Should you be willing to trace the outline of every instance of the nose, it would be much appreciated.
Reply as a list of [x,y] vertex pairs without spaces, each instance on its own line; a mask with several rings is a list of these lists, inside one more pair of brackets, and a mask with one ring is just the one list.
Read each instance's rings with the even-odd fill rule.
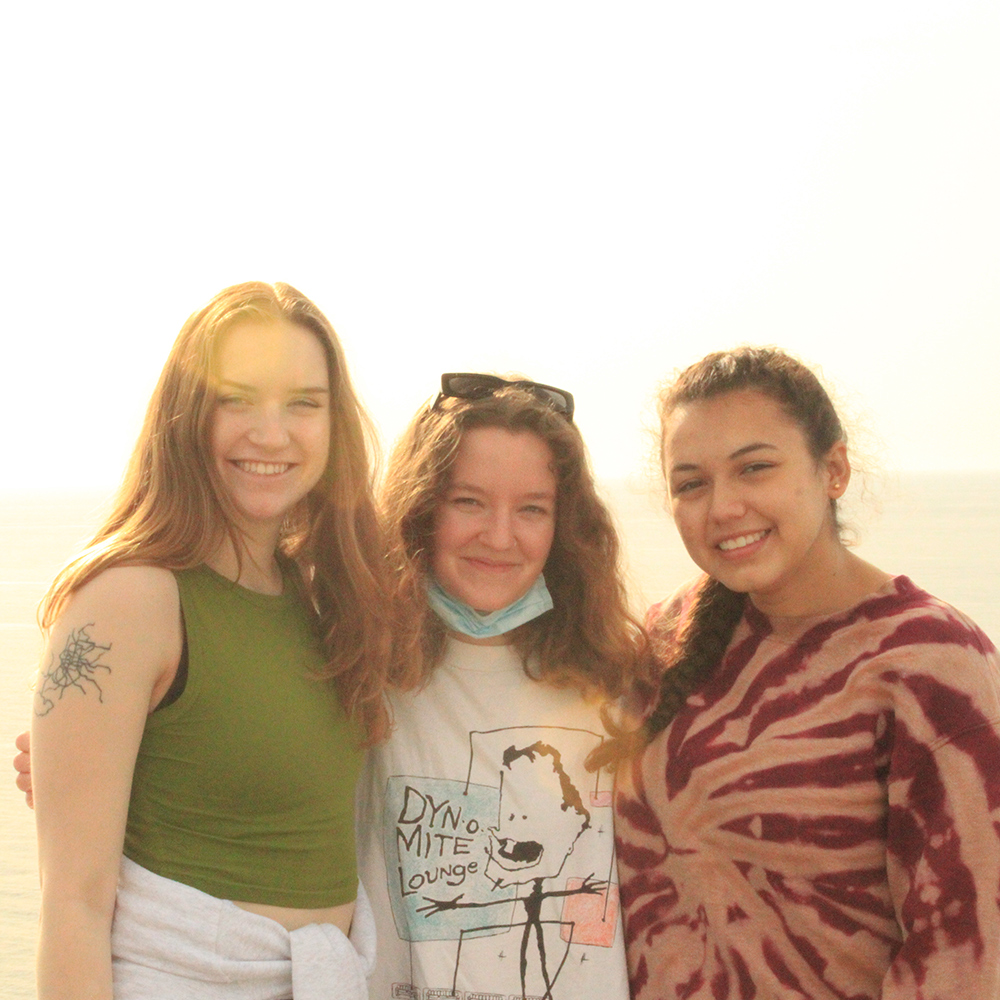
[[252,422],[247,432],[247,439],[256,446],[271,449],[278,449],[286,446],[289,440],[289,433],[284,421],[282,408],[275,406],[262,406],[254,412]]
[[745,515],[748,508],[738,483],[718,481],[713,484],[711,496],[710,511],[711,517],[717,521],[725,521],[739,518]]
[[492,548],[499,550],[505,550],[514,546],[514,536],[512,516],[511,512],[503,509],[493,509],[488,514],[482,527],[480,537],[483,542]]

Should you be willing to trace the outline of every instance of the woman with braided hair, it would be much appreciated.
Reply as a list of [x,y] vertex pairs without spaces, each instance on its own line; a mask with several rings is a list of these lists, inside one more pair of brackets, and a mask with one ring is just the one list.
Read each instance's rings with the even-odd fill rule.
[[686,548],[706,576],[686,592],[652,609],[647,622],[654,653],[665,669],[646,718],[641,747],[617,773],[615,818],[632,998],[925,1000],[1000,997],[1000,662],[993,644],[968,618],[902,576],[890,576],[851,553],[840,538],[836,507],[851,473],[843,430],[827,394],[809,368],[776,349],[744,348],[708,356],[682,373],[660,396],[662,459],[670,509]]

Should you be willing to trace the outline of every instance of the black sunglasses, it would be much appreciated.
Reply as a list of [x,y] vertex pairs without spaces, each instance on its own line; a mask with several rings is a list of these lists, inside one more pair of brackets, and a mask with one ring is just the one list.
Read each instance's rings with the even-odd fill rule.
[[441,376],[441,390],[432,407],[436,409],[444,397],[452,397],[470,400],[485,398],[508,386],[512,386],[529,392],[571,421],[574,413],[574,400],[572,394],[556,387],[526,380],[509,381],[494,375],[479,373],[446,373]]

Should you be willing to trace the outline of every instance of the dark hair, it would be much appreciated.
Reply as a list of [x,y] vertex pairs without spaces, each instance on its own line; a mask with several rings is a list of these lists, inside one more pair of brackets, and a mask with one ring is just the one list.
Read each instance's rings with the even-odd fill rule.
[[[657,407],[661,428],[661,443],[666,422],[678,407],[738,391],[755,391],[775,400],[802,431],[810,453],[817,462],[846,436],[830,397],[816,375],[800,361],[777,348],[748,346],[711,354],[684,370],[661,389]],[[731,591],[718,581],[707,577],[700,583],[691,603],[682,616],[661,676],[658,704],[646,721],[646,737],[651,738],[668,725],[689,695],[704,683],[721,661],[744,610],[746,594]],[[651,622],[652,641],[655,649],[657,625]],[[835,525],[837,521],[836,500],[830,499]]]
[[514,433],[533,433],[551,449],[557,485],[555,534],[544,572],[554,609],[514,631],[513,640],[527,668],[529,658],[535,661],[531,675],[557,683],[575,683],[616,698],[629,686],[633,672],[640,627],[628,611],[626,592],[619,571],[619,542],[610,514],[597,493],[582,439],[575,425],[527,391],[512,386],[478,400],[444,398],[439,405],[422,407],[392,452],[383,491],[384,518],[390,538],[390,567],[395,572],[398,644],[395,679],[400,686],[412,687],[427,681],[443,650],[446,629],[427,604],[426,585],[434,543],[435,512],[446,491],[463,434],[472,429],[494,427]]
[[802,362],[777,348],[745,346],[728,351],[713,353],[682,371],[662,388],[658,396],[657,407],[662,429],[670,415],[681,405],[711,399],[723,394],[743,390],[756,391],[774,399],[802,431],[813,458],[818,461],[838,442],[845,439],[844,430],[829,395],[816,375]]

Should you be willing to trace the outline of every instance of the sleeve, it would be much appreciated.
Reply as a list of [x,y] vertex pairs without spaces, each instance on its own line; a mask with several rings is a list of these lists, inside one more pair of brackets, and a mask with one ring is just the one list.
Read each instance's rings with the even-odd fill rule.
[[894,652],[895,668],[884,675],[894,691],[887,783],[888,803],[886,858],[890,893],[903,939],[883,982],[882,1000],[940,1000],[1000,997],[1000,711],[1000,663],[988,640],[971,625],[985,643],[971,641],[965,626],[954,622],[924,642]]

